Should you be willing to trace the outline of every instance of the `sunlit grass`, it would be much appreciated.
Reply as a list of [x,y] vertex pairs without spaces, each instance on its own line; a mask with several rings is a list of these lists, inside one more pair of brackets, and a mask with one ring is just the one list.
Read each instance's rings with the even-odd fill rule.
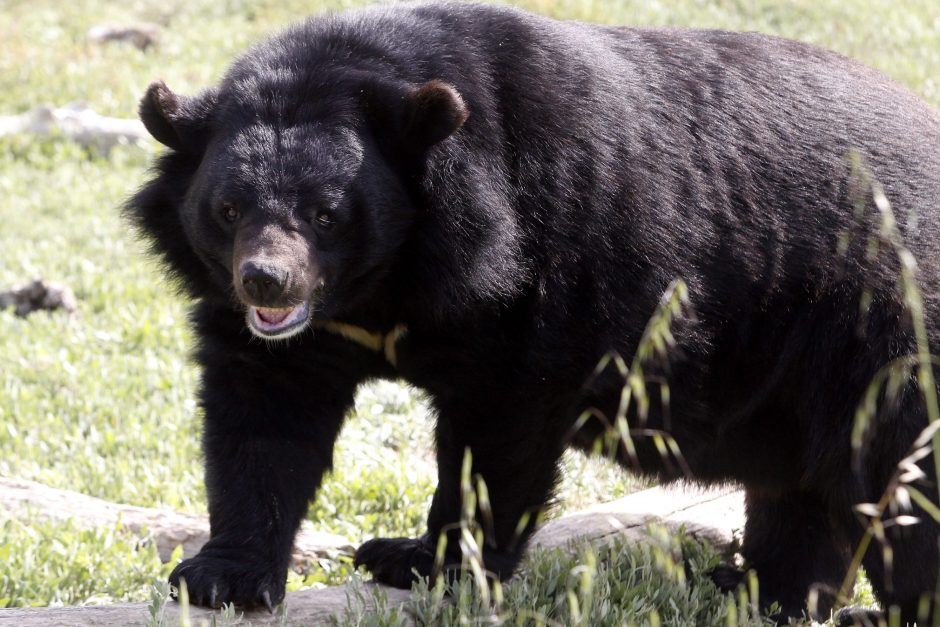
[[67,522],[53,522],[36,519],[14,519],[0,510],[0,593],[0,608],[35,605],[93,605],[146,600],[155,576],[168,576],[171,566],[161,564],[155,544],[125,531],[119,526],[88,530]]

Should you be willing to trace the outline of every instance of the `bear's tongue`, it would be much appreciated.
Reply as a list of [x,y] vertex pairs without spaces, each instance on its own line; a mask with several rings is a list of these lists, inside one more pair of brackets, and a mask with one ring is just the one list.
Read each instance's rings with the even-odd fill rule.
[[293,310],[293,308],[282,309],[268,308],[259,308],[257,310],[258,315],[261,320],[269,324],[275,325],[284,321],[290,314]]

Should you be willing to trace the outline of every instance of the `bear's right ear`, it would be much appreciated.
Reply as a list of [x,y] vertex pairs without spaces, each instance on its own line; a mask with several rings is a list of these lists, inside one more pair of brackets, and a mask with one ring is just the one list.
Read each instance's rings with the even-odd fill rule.
[[163,81],[156,81],[150,85],[140,103],[139,114],[144,125],[155,139],[166,146],[178,152],[201,152],[206,143],[211,119],[217,98],[217,93],[210,90],[194,98],[181,97],[168,88]]

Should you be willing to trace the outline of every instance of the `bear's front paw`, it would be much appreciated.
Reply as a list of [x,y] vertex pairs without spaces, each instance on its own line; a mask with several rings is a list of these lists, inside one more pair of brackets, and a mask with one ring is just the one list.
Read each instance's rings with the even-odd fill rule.
[[745,581],[746,573],[742,570],[727,564],[720,564],[707,573],[707,574],[719,590],[725,593],[736,591],[739,585]]
[[354,562],[356,567],[363,566],[372,573],[375,581],[398,588],[408,589],[417,578],[431,575],[434,562],[434,550],[425,537],[416,539],[408,538],[379,538],[368,541],[359,547],[356,553]]
[[271,572],[270,565],[261,563],[241,552],[212,550],[204,550],[197,555],[178,564],[169,577],[169,583],[179,589],[181,579],[185,580],[190,602],[200,606],[218,608],[225,602],[248,608],[260,606],[272,611],[284,598],[287,572],[275,574]]
[[883,613],[879,611],[866,608],[859,608],[858,607],[845,607],[836,612],[833,618],[834,625],[841,627],[874,627],[885,623],[885,617]]

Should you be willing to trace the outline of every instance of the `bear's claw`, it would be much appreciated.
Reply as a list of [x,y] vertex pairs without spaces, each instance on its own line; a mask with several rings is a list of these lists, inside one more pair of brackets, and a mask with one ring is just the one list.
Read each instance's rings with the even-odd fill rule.
[[263,603],[269,612],[273,614],[274,612],[274,605],[271,598],[270,591],[265,588],[261,594],[261,598]]
[[228,557],[220,550],[204,550],[196,556],[183,561],[174,569],[169,578],[170,584],[179,590],[182,579],[186,584],[190,601],[195,605],[217,609],[224,604],[231,603],[244,608],[264,607],[273,613],[275,606],[282,601],[285,593],[286,577],[279,577],[269,572],[266,564],[246,557],[242,551],[237,557]]

